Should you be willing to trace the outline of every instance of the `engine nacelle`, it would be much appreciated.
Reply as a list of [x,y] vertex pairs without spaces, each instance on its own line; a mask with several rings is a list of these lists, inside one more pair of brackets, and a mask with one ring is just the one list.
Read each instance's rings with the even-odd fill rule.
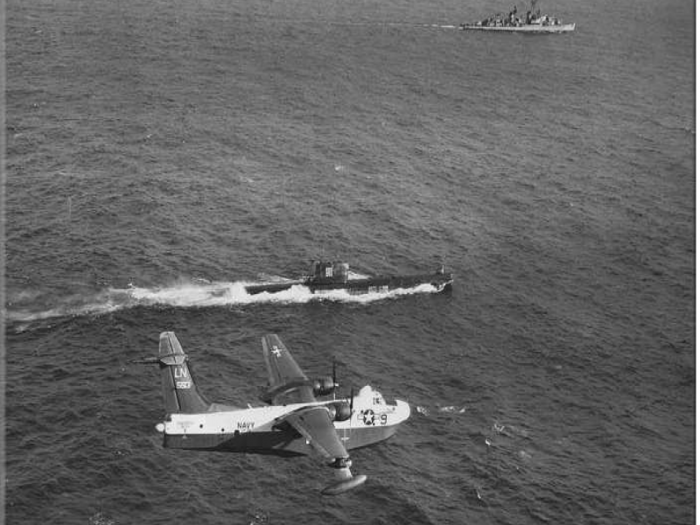
[[330,413],[331,417],[334,421],[344,421],[350,418],[352,414],[352,411],[349,404],[345,402],[339,402],[328,405],[328,409]]
[[329,395],[334,391],[336,387],[335,383],[331,377],[326,377],[315,380],[313,384],[313,389],[314,395],[318,396],[322,396]]

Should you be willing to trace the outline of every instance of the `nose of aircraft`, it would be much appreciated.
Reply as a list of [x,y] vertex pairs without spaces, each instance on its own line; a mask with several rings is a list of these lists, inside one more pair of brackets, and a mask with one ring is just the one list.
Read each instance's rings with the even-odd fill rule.
[[410,415],[410,410],[411,412],[410,406],[407,402],[396,399],[396,412],[395,412],[397,419],[397,423],[400,423],[408,419]]

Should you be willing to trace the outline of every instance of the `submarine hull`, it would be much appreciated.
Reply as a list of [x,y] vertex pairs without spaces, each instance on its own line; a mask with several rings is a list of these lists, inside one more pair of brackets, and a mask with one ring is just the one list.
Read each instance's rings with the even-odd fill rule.
[[444,291],[450,289],[453,281],[451,273],[437,273],[411,276],[381,276],[357,279],[350,279],[344,282],[316,280],[311,279],[278,283],[251,285],[245,287],[247,293],[252,295],[262,293],[276,293],[287,290],[296,285],[306,286],[312,293],[321,293],[339,290],[346,290],[353,295],[359,295],[373,293],[383,293],[398,289],[407,289],[426,284],[433,286],[438,291]]

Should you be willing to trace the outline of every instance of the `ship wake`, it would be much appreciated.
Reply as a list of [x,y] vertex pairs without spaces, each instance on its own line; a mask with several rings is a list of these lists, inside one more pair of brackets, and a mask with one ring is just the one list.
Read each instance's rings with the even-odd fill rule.
[[[324,301],[359,304],[364,304],[411,295],[423,293],[438,293],[431,284],[422,284],[415,287],[373,292],[355,296],[346,290],[337,290],[313,293],[304,285],[295,285],[286,290],[275,293],[264,292],[252,295],[247,292],[245,287],[254,283],[241,281],[231,282],[180,282],[165,286],[147,287],[137,286],[132,284],[125,288],[108,288],[91,295],[72,295],[38,301],[40,294],[30,294],[36,299],[29,303],[21,301],[7,303],[6,320],[21,332],[29,323],[67,317],[88,316],[98,316],[129,308],[158,306],[163,307],[196,308],[257,305],[262,304],[301,304],[316,301]],[[40,301],[43,308],[33,307]],[[52,308],[45,307],[53,302]]]

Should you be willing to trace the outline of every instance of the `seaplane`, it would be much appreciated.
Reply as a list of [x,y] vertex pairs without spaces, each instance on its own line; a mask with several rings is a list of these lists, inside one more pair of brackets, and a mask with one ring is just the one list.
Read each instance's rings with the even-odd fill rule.
[[389,439],[410,415],[410,407],[405,401],[396,400],[394,404],[387,403],[379,392],[368,385],[346,398],[335,398],[337,388],[335,360],[331,377],[309,379],[297,364],[289,351],[277,335],[272,334],[262,337],[262,348],[268,374],[268,384],[261,397],[262,405],[254,407],[249,404],[247,408],[209,402],[199,390],[188,365],[188,358],[173,332],[162,332],[160,336],[158,357],[142,361],[159,364],[166,415],[164,421],[157,424],[155,429],[163,435],[163,446],[167,448],[261,454],[289,457],[315,454],[324,459],[334,472],[334,481],[320,492],[325,495],[339,495],[365,483],[367,475],[352,475],[349,450],[367,446]]

